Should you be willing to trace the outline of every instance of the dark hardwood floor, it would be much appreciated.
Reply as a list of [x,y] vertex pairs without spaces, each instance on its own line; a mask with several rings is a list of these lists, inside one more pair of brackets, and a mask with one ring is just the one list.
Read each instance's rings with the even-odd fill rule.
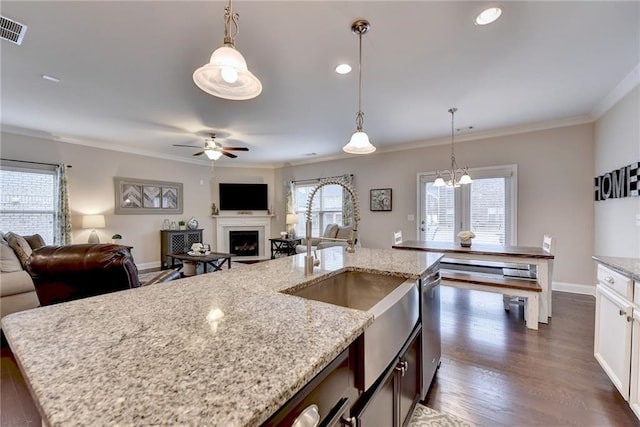
[[[635,416],[593,357],[594,297],[554,292],[554,310],[551,322],[536,331],[526,329],[523,319],[523,309],[514,305],[510,312],[503,311],[501,295],[442,287],[441,296],[443,357],[441,366],[425,402],[430,407],[456,415],[480,426],[640,426]],[[0,411],[0,426],[37,426],[41,424],[39,415],[9,348],[3,343],[1,356]]]
[[525,328],[523,308],[513,304],[509,312],[502,310],[502,295],[443,287],[441,293],[442,361],[431,388],[425,400],[427,406],[456,415],[479,426],[640,426],[640,423],[593,356],[593,338],[595,315],[595,299],[590,296],[553,292],[553,317],[548,325],[540,324],[538,332]]

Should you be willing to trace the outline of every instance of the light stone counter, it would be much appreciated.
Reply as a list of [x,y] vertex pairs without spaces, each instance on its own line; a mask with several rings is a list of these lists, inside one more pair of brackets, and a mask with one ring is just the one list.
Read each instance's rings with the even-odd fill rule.
[[253,426],[262,423],[360,335],[374,319],[368,313],[286,295],[279,291],[310,283],[344,270],[356,270],[400,275],[417,279],[443,255],[421,252],[357,248],[356,254],[345,254],[340,247],[318,251],[322,263],[312,277],[304,277],[303,254],[142,288],[133,289],[13,314],[1,319],[3,328],[46,424],[63,426],[84,425],[182,425]]
[[640,282],[640,258],[609,257],[607,256],[592,256],[593,259],[603,264],[636,281]]

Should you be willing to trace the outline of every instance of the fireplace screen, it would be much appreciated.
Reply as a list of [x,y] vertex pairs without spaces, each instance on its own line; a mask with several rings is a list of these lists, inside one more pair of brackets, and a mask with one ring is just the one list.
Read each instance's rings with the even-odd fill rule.
[[259,242],[258,244],[259,235],[259,231],[229,231],[229,241],[230,253],[231,253],[237,256],[259,256]]

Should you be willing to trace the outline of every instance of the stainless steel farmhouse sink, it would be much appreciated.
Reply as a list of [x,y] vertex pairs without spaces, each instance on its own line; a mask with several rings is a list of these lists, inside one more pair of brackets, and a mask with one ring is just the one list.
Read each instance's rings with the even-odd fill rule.
[[368,389],[378,378],[397,355],[415,327],[419,316],[419,300],[418,281],[398,276],[355,271],[345,271],[302,288],[282,292],[307,299],[369,312],[374,315],[375,321],[364,331],[364,349],[363,353],[364,377],[364,390]]

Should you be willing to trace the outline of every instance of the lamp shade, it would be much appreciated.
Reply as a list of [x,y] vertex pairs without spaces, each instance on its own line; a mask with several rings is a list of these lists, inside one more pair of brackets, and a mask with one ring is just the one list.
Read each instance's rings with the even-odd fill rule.
[[371,144],[369,140],[368,136],[365,132],[361,131],[356,131],[352,136],[348,144],[343,147],[343,151],[350,154],[367,154],[372,153],[376,151],[376,147]]
[[227,43],[213,52],[209,63],[195,70],[193,77],[194,83],[202,90],[210,94],[224,99],[235,100],[245,100],[257,97],[262,91],[262,85],[259,79],[248,70],[246,62],[241,53],[231,44]]
[[298,223],[298,218],[297,214],[287,214],[286,217],[286,224],[289,225],[294,225]]
[[82,218],[82,229],[86,229],[105,228],[106,224],[104,215],[84,215]]

